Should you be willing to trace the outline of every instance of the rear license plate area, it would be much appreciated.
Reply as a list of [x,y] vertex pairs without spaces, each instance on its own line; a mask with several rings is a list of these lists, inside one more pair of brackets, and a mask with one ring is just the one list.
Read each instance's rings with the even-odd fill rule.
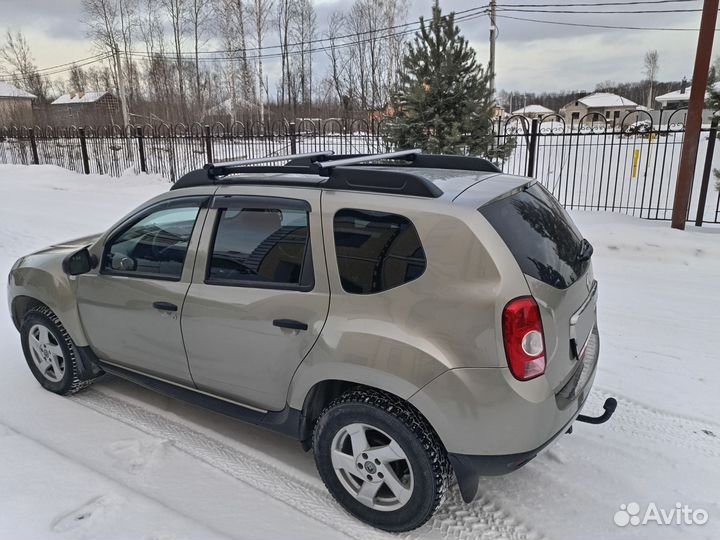
[[570,344],[573,357],[578,360],[582,358],[591,333],[596,324],[597,314],[597,282],[594,280],[588,296],[578,310],[572,316],[570,320]]

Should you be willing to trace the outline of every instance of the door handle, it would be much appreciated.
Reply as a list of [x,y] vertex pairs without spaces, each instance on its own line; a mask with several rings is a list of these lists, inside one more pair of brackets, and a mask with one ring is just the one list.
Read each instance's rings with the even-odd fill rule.
[[176,312],[178,310],[178,306],[169,302],[157,301],[152,304],[154,308],[159,310],[166,311]]
[[277,327],[304,331],[308,330],[308,325],[299,321],[288,319],[273,319],[273,325]]

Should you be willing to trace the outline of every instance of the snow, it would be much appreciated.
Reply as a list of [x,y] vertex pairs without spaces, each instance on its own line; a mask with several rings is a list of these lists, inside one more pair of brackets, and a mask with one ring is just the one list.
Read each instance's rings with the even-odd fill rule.
[[552,114],[555,112],[550,109],[540,105],[535,104],[533,105],[528,105],[522,108],[512,112],[512,114],[517,114],[521,115],[528,114]]
[[34,99],[37,97],[30,93],[16,87],[8,83],[4,82],[0,82],[0,98],[23,98]]
[[[720,536],[720,506],[717,495],[720,484],[720,424],[718,420],[720,372],[716,367],[720,344],[717,281],[720,253],[720,228],[672,230],[667,223],[646,221],[617,214],[572,211],[574,219],[595,248],[594,267],[600,286],[599,317],[602,345],[599,372],[585,412],[597,415],[606,396],[618,396],[619,408],[611,422],[598,426],[581,424],[521,470],[507,476],[482,479],[480,498],[469,505],[462,504],[455,490],[431,522],[405,539],[497,538],[618,539],[641,538],[711,538]],[[0,538],[121,538],[125,539],[224,538],[375,539],[398,538],[364,526],[343,512],[327,493],[315,470],[312,455],[301,451],[297,442],[162,396],[109,376],[70,399],[44,392],[28,371],[16,332],[5,309],[0,309],[0,352],[3,360],[0,392]],[[144,200],[167,189],[168,183],[156,176],[126,174],[119,178],[80,175],[52,166],[1,166],[0,171],[0,275],[5,275],[15,258],[51,243],[102,230]],[[672,509],[677,502],[708,511],[710,518],[706,525],[616,527],[614,512],[630,501]]]
[[104,92],[81,92],[62,95],[53,101],[50,105],[82,104],[83,103],[92,103],[97,101],[110,92],[106,91]]
[[606,93],[600,92],[591,94],[580,99],[578,101],[589,108],[616,107],[634,107],[638,105],[634,102],[621,96],[611,93]]

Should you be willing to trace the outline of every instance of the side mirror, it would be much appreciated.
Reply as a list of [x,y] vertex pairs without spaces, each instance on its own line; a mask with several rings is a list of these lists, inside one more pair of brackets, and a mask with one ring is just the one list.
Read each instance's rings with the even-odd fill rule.
[[87,247],[79,250],[65,257],[62,263],[62,267],[64,272],[69,275],[79,275],[87,273],[97,264],[97,260],[95,256],[91,255]]
[[116,271],[125,272],[131,272],[136,270],[137,265],[135,260],[125,255],[113,254],[111,261],[111,268]]

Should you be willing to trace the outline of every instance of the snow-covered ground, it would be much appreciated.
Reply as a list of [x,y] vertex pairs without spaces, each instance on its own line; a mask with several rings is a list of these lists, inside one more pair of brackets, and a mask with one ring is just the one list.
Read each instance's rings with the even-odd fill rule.
[[[720,538],[720,369],[720,318],[718,284],[720,261],[720,229],[673,231],[667,223],[649,222],[610,213],[574,213],[574,218],[595,248],[595,273],[600,283],[601,367],[587,409],[597,414],[606,395],[618,396],[619,408],[611,422],[600,426],[576,424],[573,432],[524,468],[508,476],[483,479],[480,499],[464,506],[455,492],[430,523],[404,538],[442,539],[447,538]],[[0,538],[117,538],[130,539],[217,538],[391,538],[350,518],[331,500],[315,471],[313,459],[291,440],[152,393],[109,376],[72,398],[62,398],[42,390],[26,368],[17,334],[4,307],[0,313]],[[160,178],[83,176],[55,167],[0,166],[0,275],[5,275],[15,258],[53,242],[101,230],[142,201],[168,188]],[[672,510],[677,502],[709,513],[706,525],[661,526],[654,524],[619,527],[612,520],[620,505],[632,502]]]

